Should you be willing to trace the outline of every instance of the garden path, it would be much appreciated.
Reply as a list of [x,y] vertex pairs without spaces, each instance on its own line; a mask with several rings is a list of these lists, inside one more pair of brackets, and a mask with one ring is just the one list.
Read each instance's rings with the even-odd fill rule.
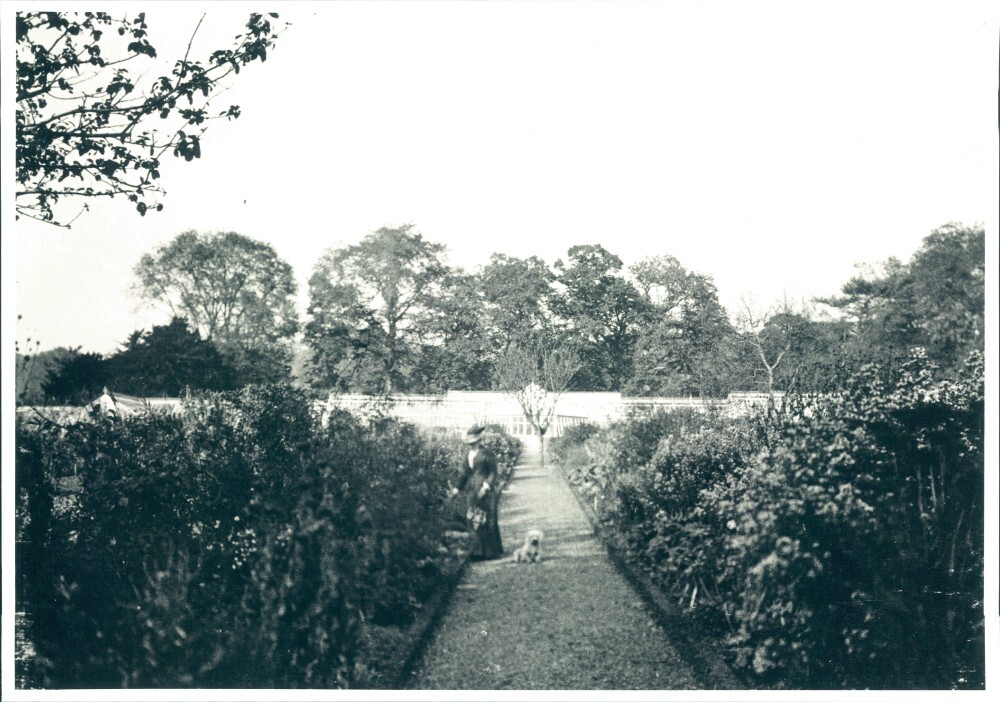
[[544,531],[541,563],[517,563],[510,559],[470,563],[434,636],[410,681],[410,689],[456,689],[479,690],[508,689],[606,689],[629,690],[654,689],[697,689],[703,686],[643,601],[611,563],[578,503],[556,468],[541,465],[538,446],[526,443],[526,450],[500,503],[500,526],[506,553],[512,553],[530,528]]

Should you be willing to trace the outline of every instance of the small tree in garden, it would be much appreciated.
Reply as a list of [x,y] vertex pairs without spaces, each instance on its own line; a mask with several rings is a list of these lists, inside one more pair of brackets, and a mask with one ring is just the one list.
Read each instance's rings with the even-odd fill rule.
[[745,345],[751,356],[754,372],[763,371],[766,379],[766,390],[770,396],[774,393],[776,376],[779,366],[783,367],[800,360],[790,361],[789,357],[798,355],[808,334],[810,322],[809,317],[797,310],[795,305],[786,298],[762,312],[750,299],[742,298],[736,325]]
[[544,343],[538,342],[531,345],[512,346],[501,355],[494,364],[494,377],[499,388],[515,398],[532,427],[539,435],[542,465],[544,465],[544,437],[550,425],[559,398],[566,390],[580,366],[579,360],[572,353],[547,349]]

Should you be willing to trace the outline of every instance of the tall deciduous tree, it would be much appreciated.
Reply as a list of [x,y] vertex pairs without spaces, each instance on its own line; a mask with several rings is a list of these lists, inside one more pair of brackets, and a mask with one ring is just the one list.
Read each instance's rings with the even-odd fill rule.
[[483,302],[484,296],[478,277],[458,272],[454,272],[442,281],[440,294],[429,300],[426,312],[414,322],[414,335],[417,340],[416,355],[408,384],[412,392],[439,393],[449,390],[490,390],[492,381],[492,360],[494,356],[487,318]]
[[848,342],[851,332],[851,323],[841,319],[819,318],[814,308],[805,308],[799,312],[793,312],[790,319],[777,318],[774,322],[795,330],[794,341],[784,364],[778,367],[775,376],[776,386],[788,391],[813,392],[826,392],[841,388],[851,372],[859,367],[859,356]]
[[842,320],[819,319],[814,306],[792,301],[786,297],[765,309],[746,297],[737,316],[740,350],[733,381],[738,390],[752,389],[769,392],[794,390],[809,392],[821,392],[835,389],[848,371],[858,365],[846,343],[850,325]]
[[106,13],[21,12],[16,15],[16,168],[17,180],[16,203],[18,214],[67,227],[74,220],[54,208],[63,199],[82,201],[82,212],[94,197],[126,197],[143,216],[149,209],[163,209],[156,197],[163,192],[159,184],[161,160],[166,153],[190,161],[201,156],[201,140],[211,120],[238,118],[239,106],[214,109],[211,101],[228,76],[256,61],[265,61],[277,34],[271,22],[277,15],[251,14],[244,32],[237,35],[232,46],[220,48],[201,58],[190,55],[194,33],[183,56],[170,65],[159,66],[144,12],[129,19],[117,19]]
[[551,301],[553,294],[554,275],[544,261],[534,256],[523,259],[496,253],[491,256],[490,261],[476,276],[483,300],[481,316],[493,352],[499,354],[513,345],[527,342],[551,326]]
[[639,289],[648,302],[649,322],[642,329],[636,348],[635,372],[627,388],[639,394],[718,396],[724,394],[728,389],[730,343],[734,332],[724,309],[719,302],[714,282],[709,277],[688,271],[673,256],[657,256],[643,260],[630,268]]
[[419,321],[431,314],[452,272],[444,261],[445,246],[426,240],[409,224],[396,228],[384,227],[364,238],[359,244],[331,250],[321,257],[310,280],[309,320],[304,335],[312,352],[311,371],[314,383],[339,389],[389,394],[410,389],[408,375],[411,371],[421,332]]
[[167,307],[173,315],[185,317],[201,334],[227,356],[240,374],[240,383],[272,381],[288,375],[291,355],[290,338],[299,328],[294,302],[296,284],[291,266],[281,259],[271,246],[233,232],[205,234],[188,230],[152,253],[144,255],[135,268],[139,294],[147,301]]
[[796,351],[804,344],[809,332],[809,319],[794,308],[794,304],[786,298],[764,310],[753,301],[745,297],[741,301],[741,308],[737,315],[737,327],[747,352],[745,356],[755,387],[772,394],[776,389],[776,383],[779,368],[786,369],[791,363]]
[[623,264],[620,258],[598,245],[581,245],[570,248],[567,262],[556,261],[557,279],[565,291],[554,299],[553,305],[567,327],[567,339],[581,359],[582,365],[578,376],[581,388],[596,390],[621,390],[632,373],[635,348],[642,325],[649,319],[646,301],[635,286],[621,274]]

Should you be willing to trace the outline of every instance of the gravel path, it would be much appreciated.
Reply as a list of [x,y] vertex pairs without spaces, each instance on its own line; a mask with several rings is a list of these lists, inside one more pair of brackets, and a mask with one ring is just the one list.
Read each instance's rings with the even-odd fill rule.
[[470,563],[431,642],[408,686],[412,689],[614,689],[621,690],[701,688],[690,667],[681,659],[670,639],[623,577],[615,570],[566,483],[554,468],[541,468],[537,448],[529,445],[500,503],[500,527],[507,554],[519,546],[527,529],[540,529],[545,533],[540,564],[515,563],[512,559]]

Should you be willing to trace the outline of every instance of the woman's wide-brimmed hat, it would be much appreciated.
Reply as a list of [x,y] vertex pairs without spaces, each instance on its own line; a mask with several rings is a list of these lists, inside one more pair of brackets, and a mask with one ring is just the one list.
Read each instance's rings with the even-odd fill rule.
[[462,438],[463,442],[467,444],[472,444],[476,443],[482,439],[483,432],[485,431],[485,427],[479,425],[475,425],[466,431]]

